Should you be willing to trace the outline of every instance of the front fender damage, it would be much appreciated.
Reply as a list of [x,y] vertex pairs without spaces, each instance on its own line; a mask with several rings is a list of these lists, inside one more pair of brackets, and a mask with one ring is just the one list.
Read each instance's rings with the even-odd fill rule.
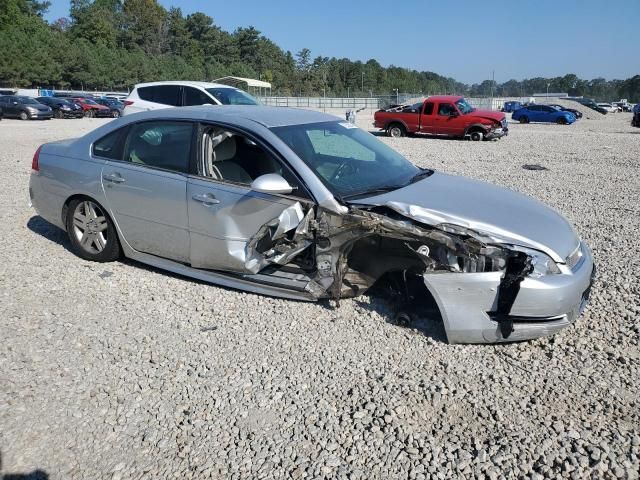
[[[475,304],[486,307],[484,311],[497,325],[502,338],[506,340],[514,329],[509,314],[519,290],[520,283],[531,270],[530,258],[524,253],[510,249],[485,234],[478,233],[465,226],[457,226],[449,222],[425,224],[410,218],[392,208],[384,207],[350,207],[347,214],[338,214],[318,207],[312,208],[295,203],[262,227],[247,245],[245,254],[247,271],[253,274],[264,271],[268,267],[298,266],[304,270],[307,281],[305,289],[313,299],[330,298],[339,303],[341,298],[360,295],[389,274],[396,273],[408,284],[408,278],[419,278],[437,301],[446,324],[448,312],[456,315],[465,312],[443,304],[452,302],[452,296],[457,289],[457,303],[465,303],[465,295],[482,295]],[[459,287],[472,279],[476,289],[466,292]]]

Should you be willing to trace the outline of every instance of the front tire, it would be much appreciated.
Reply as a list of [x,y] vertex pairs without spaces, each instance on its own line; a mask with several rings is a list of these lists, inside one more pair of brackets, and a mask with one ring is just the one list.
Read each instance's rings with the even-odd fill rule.
[[405,127],[401,124],[397,123],[393,123],[387,127],[387,135],[390,137],[398,138],[406,136],[406,131]]
[[471,131],[469,135],[471,140],[474,141],[482,141],[484,136],[483,133],[484,132],[479,131],[475,130],[477,131]]
[[115,118],[119,118],[120,116],[120,112],[118,110],[114,110],[112,113],[112,117]]
[[56,110],[54,114],[55,118],[58,119],[63,119],[64,116],[61,110]]
[[568,122],[566,118],[564,117],[559,117],[556,121],[556,123],[562,125],[566,125]]
[[527,116],[521,116],[519,120],[520,123],[523,124],[529,123],[529,120]]
[[29,117],[27,113],[25,112],[21,112],[19,116],[20,119],[24,121],[29,119]]
[[88,118],[93,118],[94,116],[94,111],[91,109],[89,109],[85,111],[84,116]]
[[72,250],[77,256],[86,260],[98,262],[108,262],[116,260],[121,256],[121,249],[115,226],[104,209],[99,204],[88,198],[73,199],[67,206],[66,226]]

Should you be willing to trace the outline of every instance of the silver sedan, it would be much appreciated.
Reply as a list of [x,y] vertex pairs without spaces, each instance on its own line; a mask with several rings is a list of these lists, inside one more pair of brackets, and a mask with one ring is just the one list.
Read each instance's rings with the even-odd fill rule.
[[573,323],[587,302],[594,269],[591,253],[565,218],[545,205],[511,190],[418,167],[368,133],[330,115],[302,110],[261,107],[203,107],[154,110],[116,120],[80,138],[45,144],[34,154],[29,192],[33,205],[40,216],[68,232],[73,251],[84,259],[101,262],[117,260],[121,255],[153,266],[223,286],[299,300],[336,299],[360,295],[372,288],[389,293],[404,309],[431,300],[440,312],[449,343],[484,343],[523,340],[551,334]]

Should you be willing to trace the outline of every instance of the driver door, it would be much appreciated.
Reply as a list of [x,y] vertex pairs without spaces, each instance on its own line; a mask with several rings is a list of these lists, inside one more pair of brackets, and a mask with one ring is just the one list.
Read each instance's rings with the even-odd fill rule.
[[[459,115],[455,107],[452,103],[440,103],[438,105],[436,114],[434,117],[434,133],[440,135],[461,135],[461,133],[457,133],[456,127],[458,122],[456,121]],[[457,112],[458,116],[454,116]]]
[[[250,273],[251,257],[249,253],[249,244],[265,225],[279,218],[284,211],[298,203],[304,206],[304,213],[312,206],[301,185],[285,165],[254,142],[240,134],[212,126],[206,126],[200,135],[201,139],[200,157],[198,163],[198,175],[191,176],[187,183],[187,198],[190,241],[190,262],[192,267],[241,273]],[[292,194],[268,194],[251,190],[251,184],[254,179],[268,173],[275,173],[285,178],[294,188]],[[290,223],[295,224],[296,218],[291,218]],[[226,136],[222,141],[219,136]]]

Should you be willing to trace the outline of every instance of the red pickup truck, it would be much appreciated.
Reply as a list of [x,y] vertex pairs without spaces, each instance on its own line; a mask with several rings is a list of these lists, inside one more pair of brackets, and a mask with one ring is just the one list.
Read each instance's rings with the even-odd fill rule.
[[423,103],[396,106],[375,112],[374,117],[374,126],[386,131],[387,135],[394,137],[399,137],[416,133],[435,135],[443,135],[463,138],[467,137],[475,141],[496,139],[508,134],[508,128],[505,113],[487,110],[476,110],[461,96],[442,95],[428,97]]

